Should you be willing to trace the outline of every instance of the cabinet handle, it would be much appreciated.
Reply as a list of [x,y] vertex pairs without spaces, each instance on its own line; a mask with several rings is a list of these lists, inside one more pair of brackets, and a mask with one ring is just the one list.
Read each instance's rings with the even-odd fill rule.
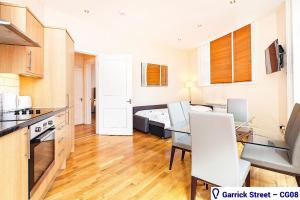
[[27,134],[27,146],[26,155],[24,156],[28,157],[29,160],[31,156],[30,153],[30,137],[29,130],[27,130],[25,134],[26,136]]
[[62,138],[57,142],[60,143],[64,140],[64,137],[60,137]]
[[29,54],[29,67],[28,67],[30,71],[32,67],[32,52],[30,49],[28,56]]
[[67,94],[67,108],[69,108],[69,94]]

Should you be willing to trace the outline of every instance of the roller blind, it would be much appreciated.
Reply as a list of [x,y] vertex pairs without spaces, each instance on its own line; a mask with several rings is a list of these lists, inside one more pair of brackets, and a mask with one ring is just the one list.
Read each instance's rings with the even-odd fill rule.
[[211,82],[212,84],[223,83],[232,83],[232,37],[231,33],[229,34],[224,36],[211,42],[210,45],[210,74]]
[[234,82],[241,82],[252,81],[252,75],[251,50],[251,25],[246,26],[233,32],[234,55]]

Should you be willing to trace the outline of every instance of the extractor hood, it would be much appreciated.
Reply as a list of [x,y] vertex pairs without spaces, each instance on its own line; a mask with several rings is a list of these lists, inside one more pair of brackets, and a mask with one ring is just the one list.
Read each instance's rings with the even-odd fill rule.
[[36,42],[31,39],[27,36],[20,30],[15,26],[11,23],[0,19],[0,44],[15,45],[19,46],[23,46],[40,47],[40,45]]

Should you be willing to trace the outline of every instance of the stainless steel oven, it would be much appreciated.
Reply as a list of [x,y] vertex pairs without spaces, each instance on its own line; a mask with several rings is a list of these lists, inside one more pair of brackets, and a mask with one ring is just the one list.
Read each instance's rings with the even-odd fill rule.
[[30,148],[29,171],[29,192],[30,190],[29,196],[33,193],[37,185],[39,185],[41,179],[54,164],[55,160],[55,134],[54,119],[55,118],[51,117],[30,126],[29,130],[30,132]]

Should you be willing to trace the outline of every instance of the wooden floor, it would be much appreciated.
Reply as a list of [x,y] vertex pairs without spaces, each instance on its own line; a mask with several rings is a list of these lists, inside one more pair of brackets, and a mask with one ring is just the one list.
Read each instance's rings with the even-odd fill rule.
[[[65,200],[106,199],[115,200],[138,199],[185,200],[190,198],[190,157],[188,153],[183,163],[180,160],[180,152],[176,153],[172,171],[168,170],[171,140],[163,140],[154,136],[143,134],[145,133],[135,132],[133,137],[127,136],[102,136],[91,134],[76,140],[76,150],[67,162],[67,167],[54,182],[53,186],[46,196],[46,200]],[[296,186],[295,178],[256,168],[251,168],[251,186]],[[197,199],[210,199],[209,189],[208,192],[201,183],[198,183],[197,194]],[[76,131],[89,130],[83,126]]]
[[76,125],[75,128],[75,139],[79,139],[81,138],[90,136],[95,134],[96,129],[95,120],[95,114],[92,114],[92,124],[88,125],[80,124],[81,125]]

